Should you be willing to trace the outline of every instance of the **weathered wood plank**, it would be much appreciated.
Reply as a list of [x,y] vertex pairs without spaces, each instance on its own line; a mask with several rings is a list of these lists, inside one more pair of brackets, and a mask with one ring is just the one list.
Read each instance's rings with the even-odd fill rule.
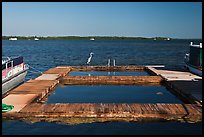
[[128,120],[130,118],[144,119],[149,119],[151,118],[152,120],[156,119],[177,120],[179,121],[183,119],[185,121],[201,121],[202,119],[202,113],[201,113],[196,109],[200,109],[200,108],[193,104],[184,104],[188,112],[187,113],[181,109],[179,110],[181,106],[180,104],[128,104],[111,104],[113,103],[104,104],[100,103],[100,104],[83,103],[81,104],[77,103],[73,104],[47,104],[33,103],[25,107],[18,113],[2,113],[3,119],[8,118],[6,119],[13,118],[18,119],[22,118],[27,119],[38,117],[50,119],[58,117],[65,118],[75,117],[88,118],[104,118],[108,120],[108,118],[112,118],[112,120],[117,120],[117,118],[123,118]]
[[145,67],[143,66],[70,66],[72,72],[73,71],[144,71]]
[[105,84],[118,85],[128,85],[152,83],[156,83],[157,85],[161,83],[162,82],[162,78],[159,76],[64,76],[61,81],[62,84],[69,84],[67,85],[74,84],[102,84],[107,85]]

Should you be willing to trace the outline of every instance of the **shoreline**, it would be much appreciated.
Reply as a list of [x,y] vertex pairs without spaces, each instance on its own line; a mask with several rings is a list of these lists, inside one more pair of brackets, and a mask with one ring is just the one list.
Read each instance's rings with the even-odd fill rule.
[[[175,38],[163,37],[154,37],[150,38],[142,37],[133,37],[117,36],[2,36],[2,40],[9,40],[9,38],[17,38],[19,40],[35,40],[33,39],[37,38],[41,40],[90,40],[92,38],[99,40],[156,40],[154,41],[161,40],[167,40],[165,41],[173,40],[201,40],[203,39],[198,39],[194,38],[196,39],[188,38],[190,39],[186,38],[185,39],[179,38]],[[169,40],[167,39],[169,38]]]

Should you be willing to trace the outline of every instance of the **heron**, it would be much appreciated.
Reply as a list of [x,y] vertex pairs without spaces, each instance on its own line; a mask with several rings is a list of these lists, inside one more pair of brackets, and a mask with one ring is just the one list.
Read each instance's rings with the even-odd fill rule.
[[108,64],[106,65],[110,66],[110,59],[108,59]]
[[91,51],[90,56],[87,61],[87,64],[90,64],[92,57],[92,55],[95,53],[92,52]]

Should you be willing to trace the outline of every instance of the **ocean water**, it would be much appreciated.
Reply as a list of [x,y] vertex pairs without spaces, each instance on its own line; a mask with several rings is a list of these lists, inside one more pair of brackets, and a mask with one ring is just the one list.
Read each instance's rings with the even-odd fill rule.
[[[90,65],[107,65],[109,59],[111,59],[111,65],[113,65],[113,59],[117,60],[116,61],[116,65],[165,65],[166,68],[174,69],[183,64],[184,56],[189,50],[189,45],[191,41],[193,41],[195,44],[201,42],[201,40],[176,40],[167,41],[135,40],[94,40],[96,41],[84,40],[42,40],[38,41],[30,40],[20,40],[16,41],[2,40],[2,56],[23,56],[25,62],[29,64],[32,68],[29,70],[35,71],[39,71],[43,72],[47,70],[52,67],[63,65],[76,66],[82,65],[86,65],[87,60],[90,52],[94,52]],[[37,77],[38,73],[28,73],[26,80]]]
[[[96,41],[84,40],[41,40],[37,41],[29,40],[22,40],[14,41],[2,40],[2,56],[24,56],[24,61],[30,65],[30,69],[26,77],[26,81],[30,79],[35,78],[39,75],[39,72],[43,72],[53,67],[68,65],[73,66],[86,65],[87,60],[90,52],[94,53],[93,57],[91,61],[91,65],[107,65],[108,59],[111,59],[111,65],[113,65],[113,60],[116,59],[116,65],[165,65],[165,68],[170,69],[179,69],[183,64],[184,55],[189,51],[189,45],[191,41],[198,45],[201,40],[180,40],[162,41],[140,40],[94,40]],[[68,125],[56,123],[41,122],[35,123],[29,123],[21,121],[3,121],[2,122],[2,135],[13,134],[26,134],[30,135],[51,134],[76,134],[103,134],[107,135],[122,134],[126,134],[147,135],[152,134],[156,135],[165,134],[182,135],[180,134],[189,135],[194,134],[192,135],[202,134],[202,123],[191,123],[169,122],[118,122],[94,123],[87,123],[75,125]]]

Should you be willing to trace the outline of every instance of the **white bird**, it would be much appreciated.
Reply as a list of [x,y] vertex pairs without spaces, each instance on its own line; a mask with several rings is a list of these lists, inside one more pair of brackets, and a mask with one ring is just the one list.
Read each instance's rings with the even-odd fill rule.
[[90,56],[87,61],[87,64],[90,64],[92,57],[92,55],[95,53],[92,52],[91,51]]
[[110,66],[110,59],[108,59],[108,64],[106,65]]

